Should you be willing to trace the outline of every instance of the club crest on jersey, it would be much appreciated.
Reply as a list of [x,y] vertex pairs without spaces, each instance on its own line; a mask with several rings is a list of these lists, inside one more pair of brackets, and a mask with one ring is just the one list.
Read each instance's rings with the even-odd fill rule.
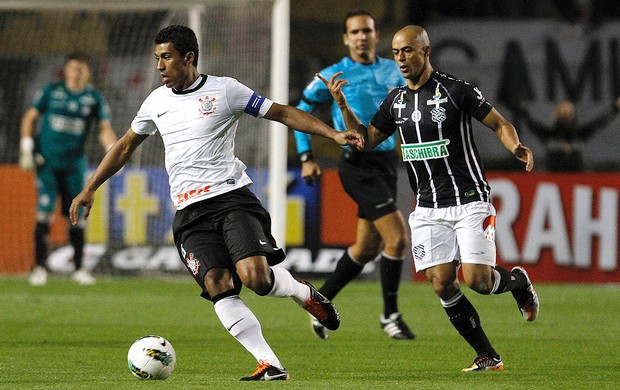
[[447,146],[450,142],[448,138],[441,140],[423,143],[409,144],[405,144],[401,145],[401,149],[403,161],[417,161],[435,159],[444,158],[449,156],[449,152]]
[[189,253],[188,257],[185,258],[186,265],[187,267],[193,275],[197,275],[200,267],[200,263],[198,259],[194,259],[194,255],[193,253]]
[[200,105],[199,110],[200,114],[207,116],[212,114],[216,111],[217,107],[215,105],[216,98],[214,97],[210,98],[209,96],[206,96],[203,98],[198,99],[200,103]]
[[434,122],[439,123],[443,122],[446,118],[445,109],[439,105],[442,103],[446,103],[448,101],[447,97],[443,98],[439,89],[439,83],[436,87],[433,99],[427,100],[426,104],[430,106],[434,105],[435,107],[431,109],[430,114],[431,112],[431,118]]

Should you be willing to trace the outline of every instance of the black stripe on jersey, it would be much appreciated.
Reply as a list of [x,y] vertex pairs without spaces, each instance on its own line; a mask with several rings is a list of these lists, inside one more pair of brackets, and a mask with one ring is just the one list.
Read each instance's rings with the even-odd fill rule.
[[[419,206],[436,208],[458,205],[480,200],[486,201],[490,200],[490,189],[485,177],[482,161],[475,145],[472,122],[472,116],[479,120],[483,120],[492,108],[475,86],[446,74],[435,72],[425,84],[416,90],[403,87],[390,93],[371,122],[377,129],[388,132],[394,127],[398,130],[403,146],[408,146],[408,154],[405,160],[412,189],[417,193]],[[435,146],[439,142],[445,150],[438,152]]]

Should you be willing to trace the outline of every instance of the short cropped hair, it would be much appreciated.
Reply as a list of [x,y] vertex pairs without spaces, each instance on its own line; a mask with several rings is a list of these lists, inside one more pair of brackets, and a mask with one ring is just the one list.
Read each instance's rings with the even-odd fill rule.
[[90,60],[91,60],[89,55],[85,53],[80,51],[76,51],[71,53],[66,56],[65,60],[65,64],[69,63],[68,62],[73,60],[81,62],[87,65],[88,66],[90,66]]
[[197,67],[198,63],[199,49],[196,34],[188,27],[180,25],[171,25],[160,30],[155,39],[155,44],[172,43],[177,51],[184,57],[187,53],[192,52],[194,53],[193,65]]
[[357,16],[366,16],[370,17],[373,21],[375,26],[375,30],[378,30],[378,24],[374,17],[370,12],[363,8],[354,8],[347,12],[343,21],[343,33],[347,34],[347,23],[348,19]]

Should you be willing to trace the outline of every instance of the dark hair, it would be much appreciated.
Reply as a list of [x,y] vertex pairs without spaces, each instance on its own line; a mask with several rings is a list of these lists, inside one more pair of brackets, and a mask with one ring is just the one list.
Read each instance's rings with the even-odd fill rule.
[[357,16],[366,16],[370,17],[373,21],[375,26],[375,30],[378,30],[378,26],[377,22],[374,17],[370,12],[365,9],[361,8],[355,8],[347,12],[343,21],[343,33],[347,34],[347,23],[348,19]]
[[65,64],[66,64],[70,61],[75,60],[83,63],[87,65],[88,66],[90,66],[90,57],[89,55],[85,53],[80,51],[76,51],[71,53],[66,56],[65,60]]
[[193,65],[197,67],[198,61],[199,49],[196,35],[189,27],[178,25],[171,25],[160,30],[155,39],[155,44],[172,43],[176,50],[184,57],[187,53],[192,52],[194,53]]

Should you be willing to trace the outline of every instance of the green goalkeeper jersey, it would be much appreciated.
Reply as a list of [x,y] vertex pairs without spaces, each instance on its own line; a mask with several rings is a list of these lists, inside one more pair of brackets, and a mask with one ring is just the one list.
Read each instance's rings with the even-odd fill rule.
[[38,110],[41,116],[40,126],[36,139],[37,151],[45,158],[46,164],[57,166],[67,166],[84,156],[85,143],[88,134],[99,121],[109,119],[110,115],[110,109],[104,97],[99,91],[89,84],[80,92],[74,93],[67,89],[64,82],[55,82],[47,85],[37,92],[31,105]]

